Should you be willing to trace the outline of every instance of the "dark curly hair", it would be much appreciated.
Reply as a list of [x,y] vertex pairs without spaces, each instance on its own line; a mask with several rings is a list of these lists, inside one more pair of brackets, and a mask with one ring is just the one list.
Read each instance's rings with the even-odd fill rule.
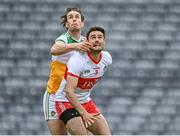
[[67,8],[64,13],[65,14],[60,17],[61,23],[61,25],[62,23],[65,28],[65,24],[67,21],[67,15],[70,11],[74,11],[78,12],[81,16],[82,23],[84,20],[84,16],[82,12],[79,8],[74,7],[72,8]]
[[93,26],[95,27],[91,27],[88,31],[86,35],[86,38],[89,39],[89,36],[91,32],[95,31],[99,31],[103,33],[103,37],[105,38],[105,32],[104,28],[97,26]]

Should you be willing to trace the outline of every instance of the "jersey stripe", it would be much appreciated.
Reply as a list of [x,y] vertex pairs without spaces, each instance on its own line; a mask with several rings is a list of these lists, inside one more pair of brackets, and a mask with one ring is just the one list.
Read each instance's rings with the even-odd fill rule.
[[80,77],[72,73],[68,72],[67,71],[67,75],[68,75],[78,78]]
[[87,89],[91,90],[93,87],[97,82],[100,78],[101,77],[95,78],[85,78],[79,77],[79,78],[78,82],[77,87],[81,89]]

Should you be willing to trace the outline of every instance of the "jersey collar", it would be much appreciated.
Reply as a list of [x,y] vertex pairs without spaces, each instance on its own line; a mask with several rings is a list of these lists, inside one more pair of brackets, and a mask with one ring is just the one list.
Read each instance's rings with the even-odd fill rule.
[[97,64],[101,61],[102,57],[102,53],[101,51],[98,57],[98,60],[94,60],[94,59],[90,53],[88,51],[87,54],[90,59],[93,63]]
[[73,37],[67,32],[66,33],[67,36],[72,38],[73,40],[77,42],[81,42],[83,38],[83,36],[81,34],[80,37],[78,40]]

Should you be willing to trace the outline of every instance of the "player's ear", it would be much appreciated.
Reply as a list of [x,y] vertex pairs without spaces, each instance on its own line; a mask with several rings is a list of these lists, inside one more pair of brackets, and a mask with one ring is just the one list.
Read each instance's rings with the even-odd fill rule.
[[86,40],[84,41],[89,42],[87,38],[86,39]]

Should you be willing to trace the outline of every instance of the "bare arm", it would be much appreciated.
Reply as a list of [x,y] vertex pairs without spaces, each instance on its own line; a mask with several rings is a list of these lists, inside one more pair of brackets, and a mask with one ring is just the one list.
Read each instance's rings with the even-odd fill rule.
[[96,121],[96,117],[95,117],[91,114],[89,114],[79,102],[74,92],[75,88],[76,87],[78,82],[78,78],[76,77],[71,76],[67,76],[66,92],[67,99],[68,99],[70,103],[74,106],[77,111],[79,112],[83,119],[86,127],[88,127],[88,125],[90,126],[92,122],[93,124],[95,119]]
[[68,52],[73,50],[82,51],[89,51],[89,49],[93,46],[88,42],[75,43],[67,44],[63,43],[65,42],[57,41],[59,42],[55,42],[51,48],[50,51],[52,55],[60,55]]
[[77,109],[80,114],[82,114],[86,113],[86,111],[78,101],[75,95],[74,91],[76,86],[77,86],[78,78],[76,77],[71,76],[67,76],[66,92],[67,97],[70,103]]

